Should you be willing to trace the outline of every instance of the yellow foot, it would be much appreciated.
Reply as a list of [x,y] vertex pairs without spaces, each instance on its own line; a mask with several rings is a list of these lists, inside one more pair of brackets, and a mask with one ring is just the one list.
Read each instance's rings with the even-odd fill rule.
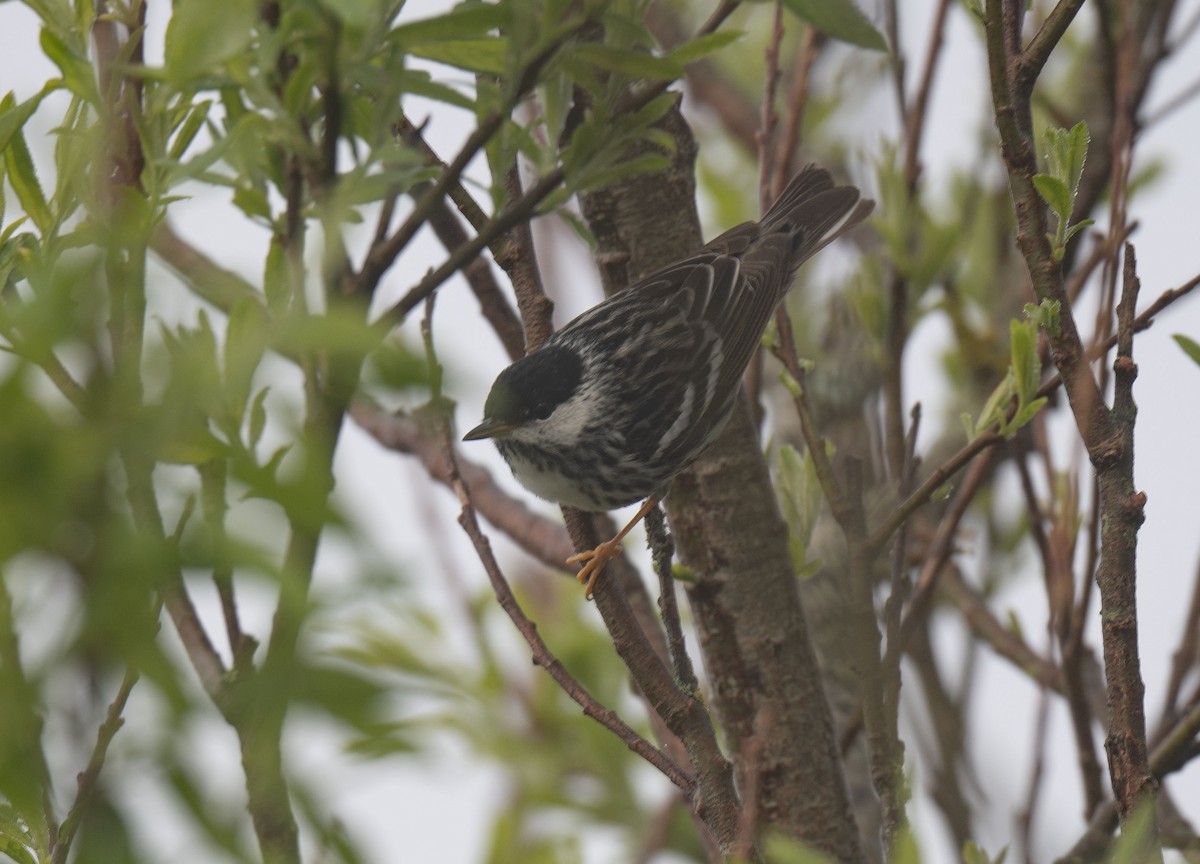
[[580,564],[584,565],[577,575],[577,579],[581,584],[585,584],[585,599],[591,600],[596,581],[608,562],[619,555],[621,551],[620,543],[615,539],[600,544],[593,549],[576,554],[567,560],[567,564]]

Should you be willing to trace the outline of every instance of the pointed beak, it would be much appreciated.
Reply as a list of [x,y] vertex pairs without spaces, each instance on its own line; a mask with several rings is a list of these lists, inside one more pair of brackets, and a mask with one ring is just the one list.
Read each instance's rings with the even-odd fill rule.
[[497,437],[502,437],[508,434],[513,428],[511,424],[491,418],[487,418],[481,423],[466,433],[463,437],[464,441],[480,440]]

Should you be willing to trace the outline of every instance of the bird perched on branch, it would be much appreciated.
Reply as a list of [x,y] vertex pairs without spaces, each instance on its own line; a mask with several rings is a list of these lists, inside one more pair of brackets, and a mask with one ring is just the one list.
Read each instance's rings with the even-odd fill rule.
[[744,373],[778,304],[787,293],[797,268],[820,249],[864,219],[874,206],[855,186],[837,186],[826,170],[810,165],[797,174],[760,221],[744,223],[715,238],[696,253],[621,290],[571,321],[541,346],[499,373],[486,401],[483,421],[464,436],[464,441],[491,438],[521,484],[541,498],[588,511],[604,511],[645,500],[635,517],[611,540],[568,560],[584,564],[578,575],[589,599],[599,573],[620,551],[620,541],[661,499],[670,480],[697,459],[719,434],[734,409]]

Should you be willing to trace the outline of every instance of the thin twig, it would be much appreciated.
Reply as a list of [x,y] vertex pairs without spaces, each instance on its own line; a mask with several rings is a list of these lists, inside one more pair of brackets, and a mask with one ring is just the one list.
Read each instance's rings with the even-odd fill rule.
[[686,648],[675,591],[676,587],[671,568],[671,563],[674,550],[673,542],[667,530],[661,507],[655,506],[647,515],[645,521],[648,539],[653,555],[654,568],[659,580],[659,605],[676,682],[685,692],[699,693],[699,685],[691,660]]
[[132,690],[139,678],[139,674],[130,668],[125,674],[115,697],[108,707],[105,718],[98,728],[95,742],[86,768],[78,774],[76,796],[58,831],[56,842],[51,852],[51,861],[55,864],[65,864],[73,839],[90,804],[107,756],[108,749],[115,736],[124,723],[123,712]]
[[990,644],[997,653],[1009,660],[1040,684],[1058,692],[1062,692],[1063,682],[1060,670],[1033,650],[1020,635],[996,618],[976,589],[968,585],[954,568],[949,568],[942,574],[941,585],[946,594],[958,607],[974,631]]
[[911,106],[905,113],[905,151],[904,174],[910,197],[915,194],[921,173],[920,151],[937,64],[943,53],[941,49],[951,0],[939,0],[932,25],[928,45],[920,79]]
[[1164,693],[1160,724],[1165,727],[1180,711],[1179,698],[1185,678],[1195,669],[1200,660],[1200,568],[1198,568],[1193,584],[1191,599],[1178,646],[1173,654],[1170,675]]
[[1026,797],[1025,805],[1017,818],[1020,844],[1024,861],[1029,862],[1034,861],[1032,838],[1034,820],[1037,813],[1037,805],[1043,785],[1045,770],[1045,756],[1047,747],[1050,700],[1049,692],[1044,685],[1040,688],[1034,734],[1035,748]]
[[[388,330],[402,322],[413,309],[485,247],[519,223],[528,220],[544,200],[562,184],[566,171],[558,165],[535,181],[519,199],[510,202],[504,209],[490,217],[470,242],[460,247],[440,266],[428,274],[382,315],[380,320]],[[667,90],[670,82],[655,82],[639,89],[616,108],[617,113],[633,112],[645,106]],[[697,32],[696,38],[713,33],[739,5],[739,0],[723,0]],[[380,261],[371,265],[372,271],[369,276],[377,280],[394,258],[386,259],[390,249],[379,252]],[[361,272],[359,279],[368,280]]]
[[778,116],[775,106],[776,92],[781,72],[779,64],[780,47],[784,33],[782,0],[775,0],[771,35],[764,52],[764,88],[759,129],[757,133],[759,174],[758,183],[760,212],[765,212],[778,193],[773,187],[772,167],[774,163],[775,136],[778,125]]
[[1003,436],[992,430],[987,430],[974,438],[935,470],[907,497],[888,516],[867,542],[870,550],[881,550],[895,530],[917,509],[922,506],[961,469],[982,452],[1004,440]]
[[[1197,701],[1175,724],[1165,731],[1160,741],[1150,753],[1149,763],[1152,776],[1159,780],[1181,769],[1200,754],[1200,750],[1196,746],[1196,740],[1200,733],[1200,701]],[[1109,799],[1092,814],[1085,832],[1068,853],[1058,859],[1058,864],[1080,864],[1085,861],[1097,860],[1096,851],[1105,848],[1118,823],[1116,802]]]
[[469,490],[458,471],[449,423],[443,422],[441,440],[450,469],[450,484],[458,497],[462,509],[458,521],[471,541],[482,563],[500,605],[530,647],[534,663],[546,670],[559,687],[582,708],[584,714],[596,720],[616,735],[627,747],[659,770],[689,798],[695,789],[695,780],[671,759],[626,724],[617,713],[598,702],[577,679],[571,675],[543,641],[535,625],[524,613],[496,561],[487,537],[481,530],[477,521]]
[[[503,293],[486,257],[480,254],[463,268],[463,274],[472,292],[479,301],[481,313],[498,337],[510,359],[517,359],[523,355],[525,348],[525,337],[520,318]],[[452,252],[469,241],[469,237],[452,209],[442,199],[430,210],[429,223],[447,251]],[[421,189],[420,183],[415,189]]]
[[[569,570],[564,563],[575,551],[563,524],[529,508],[522,499],[512,496],[502,488],[488,470],[457,455],[456,466],[465,483],[471,490],[474,510],[541,564],[566,574]],[[414,456],[433,480],[451,488],[451,466],[440,443],[436,425],[430,422],[426,411],[412,414],[390,413],[361,394],[351,404],[348,415],[384,448]]]
[[1061,0],[1043,22],[1039,29],[1019,58],[1014,83],[1027,97],[1050,55],[1083,5],[1086,0]]
[[[508,234],[508,242],[496,260],[508,275],[513,287],[521,320],[524,326],[523,351],[527,353],[541,346],[550,336],[553,330],[552,317],[554,305],[545,292],[538,263],[530,222],[517,223]],[[523,193],[519,167],[515,159],[505,172],[503,183],[507,200],[518,200]]]
[[[884,620],[886,647],[881,665],[889,727],[897,728],[901,681],[900,668],[902,641],[902,617],[904,605],[911,593],[912,585],[909,575],[907,522],[896,531],[891,554],[891,576],[888,596],[884,606]],[[899,478],[897,493],[905,495],[913,483],[918,461],[915,454],[916,440],[920,424],[921,412],[919,402],[911,411],[911,422],[905,444],[903,472]]]
[[768,187],[771,191],[771,200],[775,199],[782,190],[793,173],[793,160],[799,145],[804,116],[808,101],[811,70],[825,41],[822,33],[814,27],[807,27],[804,32],[802,43],[793,61],[791,85],[788,92],[786,114],[782,124],[783,136],[781,140],[777,140],[773,156],[771,177]]
[[985,30],[994,110],[1017,219],[1017,241],[1029,272],[1036,297],[1057,302],[1060,310],[1059,325],[1055,333],[1050,334],[1051,354],[1056,366],[1063,374],[1068,399],[1079,431],[1091,453],[1113,437],[1113,425],[1095,379],[1084,363],[1085,351],[1066,294],[1060,262],[1056,261],[1047,238],[1046,209],[1033,183],[1037,168],[1035,150],[1032,144],[1032,120],[1028,92],[1016,86],[1012,80],[1018,55],[1014,42],[1022,5],[1008,0],[988,0],[986,5]]
[[[393,128],[394,134],[403,139],[406,145],[418,150],[428,166],[438,169],[439,174],[446,174],[448,167],[424,138],[424,124],[417,126],[402,112],[399,120]],[[459,178],[447,184],[447,194],[458,210],[475,231],[479,231],[487,220],[487,215],[474,198],[463,185]],[[497,254],[497,250],[493,248],[493,255]],[[422,197],[425,192],[421,190]]]
[[[1164,292],[1149,306],[1134,318],[1132,324],[1133,333],[1141,332],[1153,326],[1157,315],[1166,308],[1191,293],[1200,283],[1200,273],[1179,286]],[[1101,358],[1117,344],[1118,335],[1114,333],[1103,341],[1089,348],[1085,358],[1089,363]],[[1062,373],[1057,373],[1045,381],[1038,390],[1038,396],[1048,396],[1062,385]]]
[[416,202],[407,219],[385,242],[373,245],[358,273],[353,276],[355,290],[361,294],[371,294],[383,274],[392,264],[419,230],[428,220],[430,215],[452,185],[457,183],[467,165],[500,130],[515,108],[536,84],[541,70],[568,41],[591,22],[587,17],[573,26],[564,30],[524,67],[519,79],[507,95],[502,107],[483,118],[473,130],[455,156],[434,182]]
[[[1126,244],[1122,295],[1118,308],[1118,353],[1114,366],[1114,397],[1112,415],[1119,431],[1108,460],[1097,464],[1101,510],[1101,560],[1096,575],[1101,597],[1101,628],[1107,684],[1110,728],[1104,745],[1109,757],[1109,769],[1123,824],[1143,801],[1153,806],[1158,786],[1149,769],[1145,729],[1144,690],[1139,663],[1136,608],[1136,532],[1144,519],[1145,493],[1135,491],[1133,483],[1133,434],[1136,410],[1131,389],[1138,370],[1132,358],[1134,310],[1139,286],[1133,245]],[[1157,831],[1150,825],[1146,839],[1150,847],[1157,846]]]

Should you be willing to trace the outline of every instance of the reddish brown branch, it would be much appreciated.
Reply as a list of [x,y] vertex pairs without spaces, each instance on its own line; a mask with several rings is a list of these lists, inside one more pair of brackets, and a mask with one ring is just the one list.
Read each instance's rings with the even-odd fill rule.
[[115,697],[108,707],[105,718],[97,729],[96,740],[86,768],[76,778],[76,796],[54,839],[51,849],[51,861],[55,864],[64,864],[70,851],[72,841],[91,803],[111,742],[124,723],[123,713],[129,697],[139,677],[135,671],[127,670]]
[[530,647],[534,663],[546,670],[559,687],[583,709],[584,714],[596,720],[616,735],[632,751],[657,768],[690,799],[695,789],[695,780],[668,756],[643,738],[619,717],[617,713],[598,702],[577,679],[570,674],[541,638],[536,625],[525,615],[497,563],[488,540],[481,530],[476,519],[471,494],[458,469],[450,432],[450,424],[443,419],[439,435],[449,473],[449,484],[455,492],[462,508],[458,521],[474,546],[501,607]]
[[905,151],[904,174],[910,195],[914,195],[921,173],[920,149],[928,112],[928,106],[937,65],[942,55],[941,51],[950,4],[949,0],[940,0],[935,14],[920,80],[911,105],[905,113]]
[[647,515],[645,522],[649,543],[653,553],[654,568],[659,580],[659,606],[675,679],[686,693],[699,693],[700,687],[690,657],[687,653],[676,595],[676,586],[671,567],[674,550],[673,540],[668,533],[661,508],[657,505]]
[[1132,357],[1134,311],[1139,285],[1133,246],[1126,244],[1122,297],[1118,307],[1118,353],[1114,365],[1114,402],[1112,412],[1119,433],[1110,460],[1097,464],[1101,511],[1101,559],[1096,576],[1101,598],[1101,622],[1107,683],[1110,730],[1104,746],[1108,754],[1110,774],[1123,824],[1142,802],[1156,800],[1157,784],[1149,769],[1144,714],[1144,688],[1141,677],[1137,639],[1136,568],[1137,531],[1144,519],[1145,494],[1134,489],[1133,478],[1133,434],[1136,412],[1131,388],[1138,371]]
[[[481,313],[497,335],[511,360],[523,356],[525,348],[525,337],[520,318],[505,296],[486,257],[479,254],[463,268],[463,274],[472,292],[479,302]],[[430,210],[429,223],[447,251],[452,252],[469,241],[469,237],[451,208],[442,199]]]
[[432,478],[451,489],[454,466],[471,492],[473,510],[511,539],[524,551],[546,566],[567,573],[565,562],[575,551],[562,524],[533,511],[521,500],[504,491],[485,468],[458,457],[453,467],[427,418],[387,412],[363,396],[350,403],[349,416],[385,448],[415,456]]
[[[510,202],[504,209],[490,217],[470,242],[461,246],[441,265],[422,279],[380,317],[385,326],[394,326],[403,321],[412,310],[485,247],[517,225],[530,219],[540,204],[561,185],[565,177],[565,170],[559,166],[550,170],[534,182],[521,197]],[[374,285],[399,254],[397,239],[404,239],[405,230],[403,225],[384,245],[372,250],[357,279],[363,285]],[[657,82],[637,89],[617,109],[618,113],[637,111],[665,92],[670,82]],[[723,0],[697,32],[697,38],[714,32],[739,5],[738,0]],[[452,178],[447,170],[436,184],[444,191]],[[481,147],[495,130],[491,131],[478,143]],[[474,134],[460,153],[475,142]]]
[[[511,88],[502,107],[482,119],[465,141],[454,158],[416,201],[410,214],[397,230],[382,242],[373,245],[359,272],[354,275],[355,289],[360,293],[371,294],[383,274],[392,264],[419,230],[428,220],[435,207],[440,204],[450,187],[458,182],[467,165],[499,131],[516,107],[536,84],[541,71],[563,45],[576,35],[580,29],[590,24],[590,19],[584,19],[576,26],[562,33],[522,70],[520,77]],[[481,246],[459,262],[459,266],[478,252]]]
[[1083,5],[1085,0],[1060,0],[1046,18],[1037,32],[1019,58],[1014,83],[1027,98],[1035,83],[1050,55]]
[[993,614],[982,596],[964,581],[956,569],[947,567],[941,578],[941,586],[948,596],[958,607],[973,630],[983,638],[1002,656],[1024,671],[1041,685],[1060,692],[1064,689],[1060,670],[1031,649],[1027,643]]
[[[686,76],[689,97],[704,106],[716,116],[728,135],[749,155],[756,151],[760,116],[754,106],[754,102],[721,67],[718,62],[710,58],[704,58],[688,66]],[[682,23],[670,3],[655,2],[650,4],[645,17],[645,24],[661,47],[671,49],[683,43],[687,37]]]
[[759,176],[759,212],[765,212],[780,191],[773,188],[772,168],[774,161],[775,136],[779,120],[775,105],[776,93],[781,72],[779,62],[780,47],[784,33],[782,0],[775,0],[771,36],[764,51],[764,90],[760,118],[760,125],[757,133]]
[[[512,283],[521,319],[524,324],[524,353],[542,345],[552,334],[552,316],[554,304],[546,294],[537,262],[531,226],[526,220],[515,225],[509,233],[509,241],[497,257],[497,262],[506,272]],[[518,200],[523,194],[519,168],[515,160],[505,173],[504,186],[508,200]]]
[[[1123,823],[1141,801],[1155,802],[1156,785],[1147,764],[1142,685],[1138,661],[1136,605],[1134,596],[1136,535],[1143,516],[1145,495],[1135,492],[1133,485],[1133,422],[1132,382],[1137,370],[1131,355],[1137,288],[1131,247],[1127,247],[1125,285],[1118,314],[1119,324],[1115,399],[1111,412],[1103,402],[1099,387],[1087,364],[1086,356],[1065,289],[1061,267],[1052,254],[1046,235],[1045,207],[1032,183],[1037,167],[1032,135],[1030,96],[1038,72],[1069,23],[1075,0],[1063,0],[1052,14],[1055,23],[1043,27],[1032,53],[1022,55],[1018,43],[1021,6],[1013,0],[987,0],[985,26],[993,104],[1017,219],[1017,242],[1028,268],[1037,298],[1057,302],[1061,314],[1057,330],[1048,334],[1054,362],[1061,374],[1078,430],[1097,473],[1102,521],[1102,556],[1097,576],[1101,596],[1102,628],[1110,714],[1110,733],[1106,743],[1111,778]],[[1117,177],[1124,179],[1129,137],[1119,142]],[[1133,39],[1132,7],[1126,3],[1124,41]],[[1128,81],[1118,84],[1118,106],[1131,104]],[[1152,819],[1148,850],[1158,848]]]
[[772,170],[767,188],[771,189],[771,201],[775,199],[794,173],[794,158],[799,145],[804,116],[808,101],[811,70],[824,43],[823,34],[815,28],[809,26],[804,32],[802,42],[793,60],[791,80],[786,103],[787,109],[782,127],[783,137],[776,141],[772,160]]

